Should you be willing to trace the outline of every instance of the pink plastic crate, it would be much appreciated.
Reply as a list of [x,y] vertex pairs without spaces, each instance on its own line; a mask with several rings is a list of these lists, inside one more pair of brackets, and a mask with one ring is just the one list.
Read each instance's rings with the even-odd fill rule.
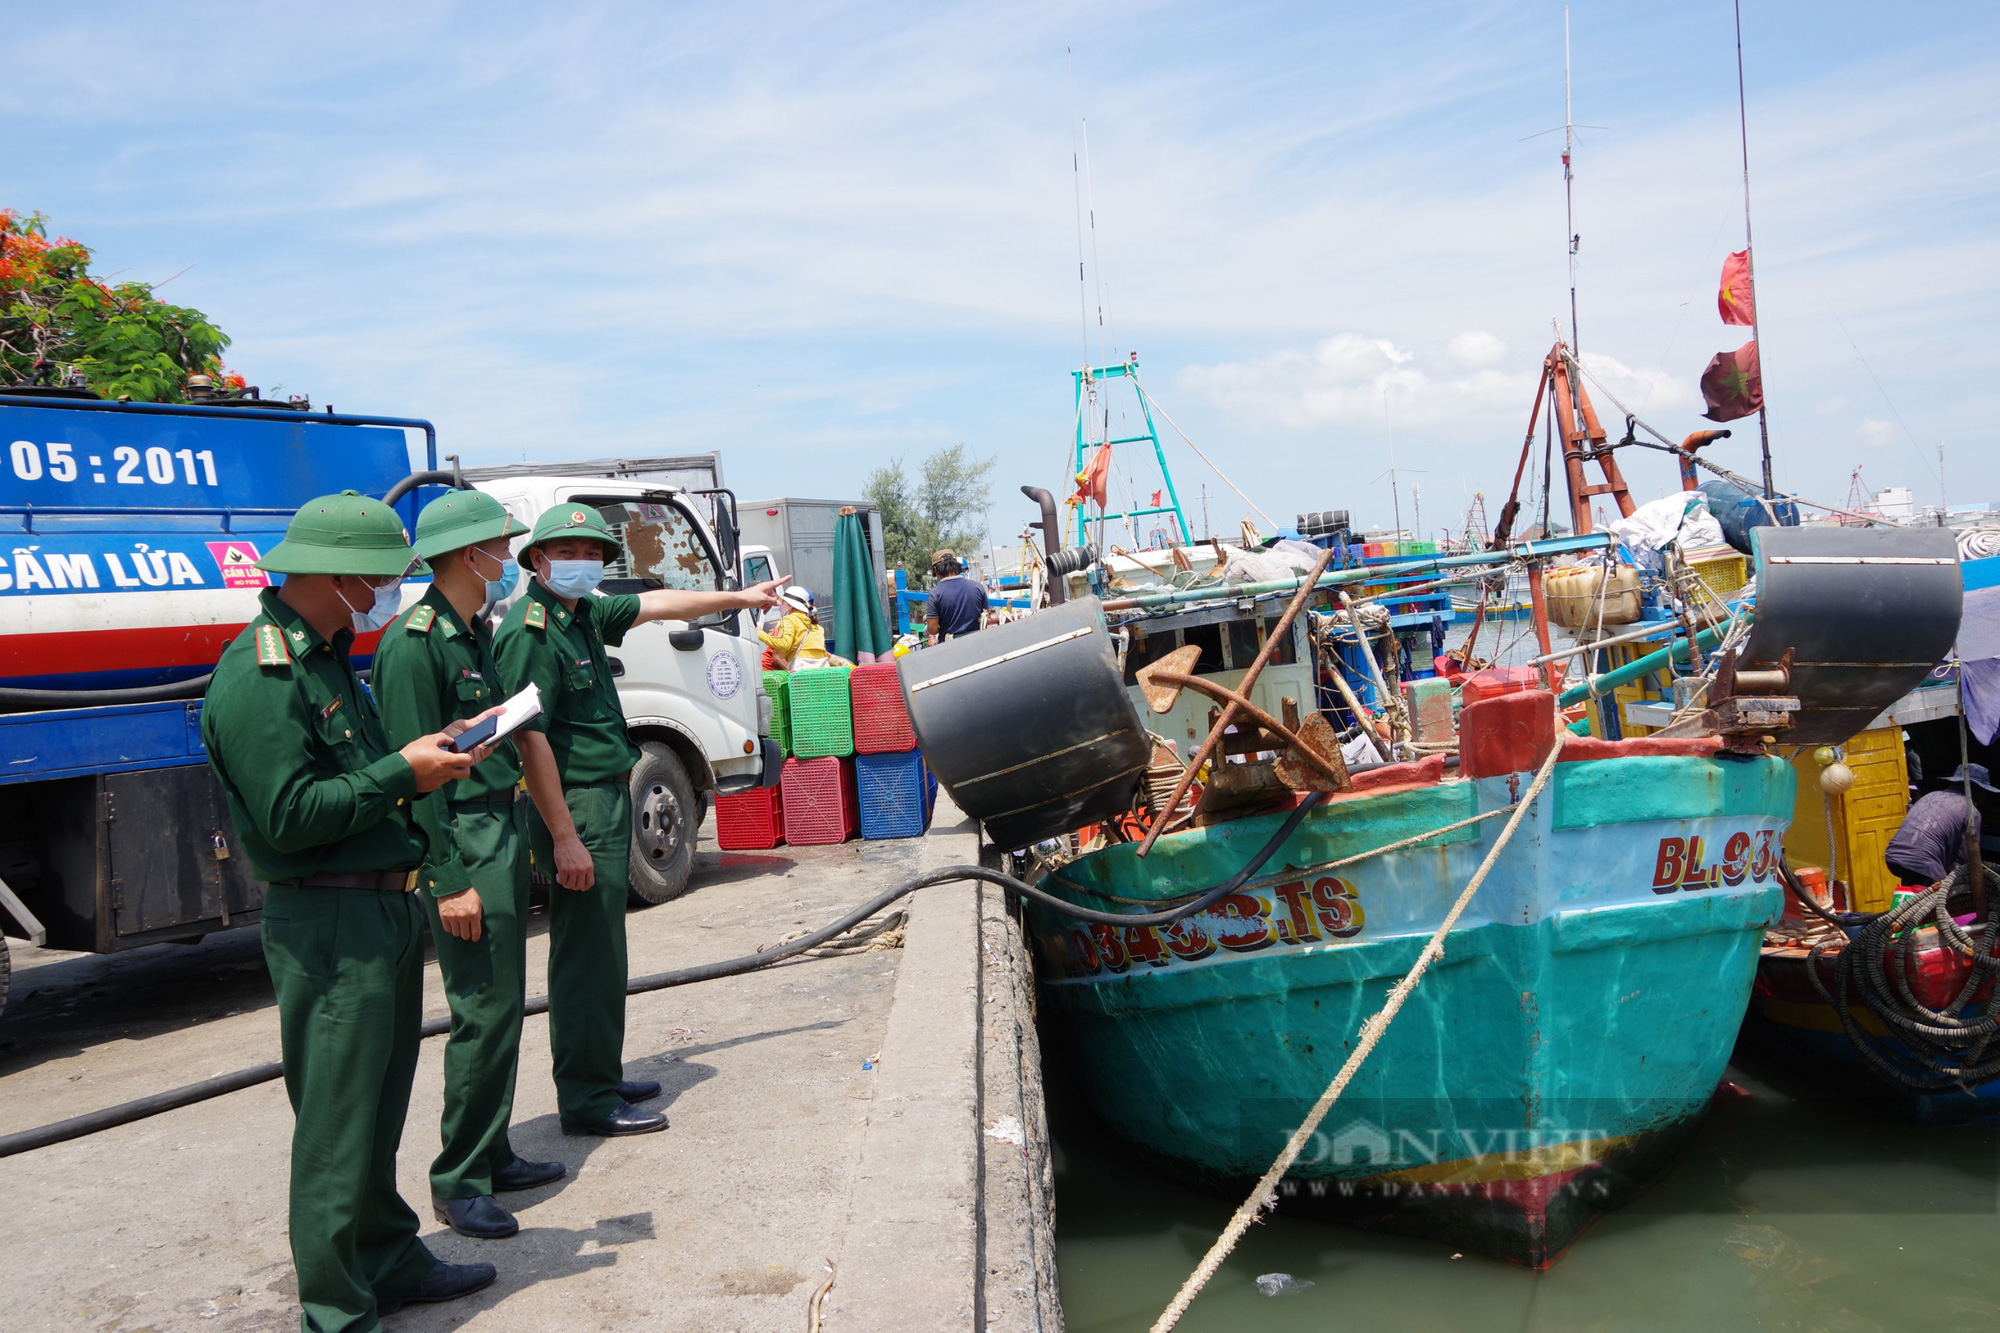
[[908,752],[917,748],[916,739],[906,707],[896,664],[889,662],[857,666],[851,674],[850,681],[855,752],[865,754]]
[[856,781],[852,758],[787,759],[781,776],[785,841],[793,845],[824,845],[844,842],[858,831],[859,821]]
[[784,841],[784,821],[781,788],[773,787],[717,797],[715,806],[717,842],[724,850],[753,850],[774,848]]

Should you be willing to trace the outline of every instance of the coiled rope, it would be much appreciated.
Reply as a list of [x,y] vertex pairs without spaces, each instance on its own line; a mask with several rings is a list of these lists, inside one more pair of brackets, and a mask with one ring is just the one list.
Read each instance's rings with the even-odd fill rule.
[[[1824,939],[1807,954],[1807,975],[1820,997],[1833,1008],[1851,1045],[1877,1073],[1896,1086],[1927,1094],[1971,1087],[2000,1076],[2000,1007],[1995,1006],[2000,994],[2000,928],[1991,918],[1966,929],[1950,916],[1948,900],[1965,875],[1963,864],[1926,892],[1870,921],[1830,959],[1825,955],[1838,942]],[[1914,994],[1909,979],[1927,942],[1918,932],[1936,930],[1936,943],[1971,964],[1954,996],[1939,1009],[1926,1005]],[[1901,1049],[1870,1036],[1851,1011],[1856,999],[1886,1027]],[[2000,891],[2000,871],[1986,867],[1989,896]]]
[[1411,970],[1392,988],[1382,1009],[1364,1021],[1354,1050],[1224,1229],[1153,1326],[1150,1333],[1170,1333],[1252,1224],[1277,1202],[1277,1186],[1406,1002],[1432,963],[1443,956],[1443,941],[1458,921],[1559,763],[1567,737],[1559,733],[1556,742],[1483,860],[1421,952]]

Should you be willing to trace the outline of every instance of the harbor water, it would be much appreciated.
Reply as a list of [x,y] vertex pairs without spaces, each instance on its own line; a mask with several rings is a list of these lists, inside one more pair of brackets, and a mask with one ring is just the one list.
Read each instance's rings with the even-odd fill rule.
[[[1637,1203],[1599,1219],[1552,1269],[1538,1273],[1436,1245],[1280,1215],[1254,1225],[1179,1326],[1185,1330],[1369,1330],[1535,1330],[1539,1333],[1791,1330],[1839,1333],[1987,1330],[2000,1326],[2000,1136],[1993,1128],[1923,1128],[1842,1099],[1741,1053],[1727,1076],[1749,1096],[1720,1098],[1688,1150]],[[1092,1117],[1065,1071],[1062,1043],[1044,1018],[1052,1130],[1056,1150],[1057,1246],[1063,1307],[1071,1333],[1140,1333],[1149,1328],[1240,1202],[1181,1187],[1152,1171]]]

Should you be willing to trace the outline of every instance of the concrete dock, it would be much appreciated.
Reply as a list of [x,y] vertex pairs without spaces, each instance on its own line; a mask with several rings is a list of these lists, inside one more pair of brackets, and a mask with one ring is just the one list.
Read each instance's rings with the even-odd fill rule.
[[[440,1111],[442,1039],[425,1042],[399,1163],[403,1194],[426,1220],[425,1239],[442,1258],[498,1264],[499,1282],[470,1299],[391,1315],[392,1330],[800,1330],[820,1289],[825,1330],[1059,1330],[1048,1150],[1025,953],[1002,893],[961,882],[914,895],[900,943],[796,960],[738,978],[631,997],[626,1074],[663,1081],[670,1130],[627,1140],[566,1138],[557,1129],[545,1018],[527,1020],[513,1141],[525,1157],[565,1161],[571,1175],[544,1189],[504,1197],[524,1229],[504,1242],[466,1240],[430,1220],[427,1174]],[[285,1330],[298,1326],[285,1222],[290,1107],[274,1082],[82,1139],[0,1160],[0,1252],[8,1257],[8,1330]],[[0,1133],[16,1131],[276,1058],[276,1012],[254,929],[113,957],[50,953],[14,942],[13,1000],[0,1023]],[[724,854],[705,833],[694,881],[678,900],[628,917],[633,975],[736,956],[824,923],[897,879],[934,866],[978,861],[975,828],[944,800],[928,838]],[[540,992],[547,945],[539,912],[530,945],[530,994]],[[435,964],[426,974],[426,1017],[446,1012]]]

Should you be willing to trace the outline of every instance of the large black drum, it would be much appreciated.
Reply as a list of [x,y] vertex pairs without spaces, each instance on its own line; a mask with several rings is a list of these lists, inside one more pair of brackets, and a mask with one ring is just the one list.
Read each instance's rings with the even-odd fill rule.
[[1963,601],[1963,583],[1952,529],[1891,527],[1851,528],[1822,525],[1808,528],[1760,526],[1749,530],[1755,560],[1756,618],[1741,660],[1752,669],[1776,663],[1789,648],[1794,654],[1791,691],[1801,702],[1794,726],[1780,737],[1784,743],[1839,744],[1854,736],[1921,681],[1948,655],[1957,636]]
[[1151,751],[1146,730],[1124,686],[1099,599],[1086,596],[901,658],[899,678],[924,758],[960,808],[984,823],[989,840],[1010,851],[1118,815],[1135,804]]

